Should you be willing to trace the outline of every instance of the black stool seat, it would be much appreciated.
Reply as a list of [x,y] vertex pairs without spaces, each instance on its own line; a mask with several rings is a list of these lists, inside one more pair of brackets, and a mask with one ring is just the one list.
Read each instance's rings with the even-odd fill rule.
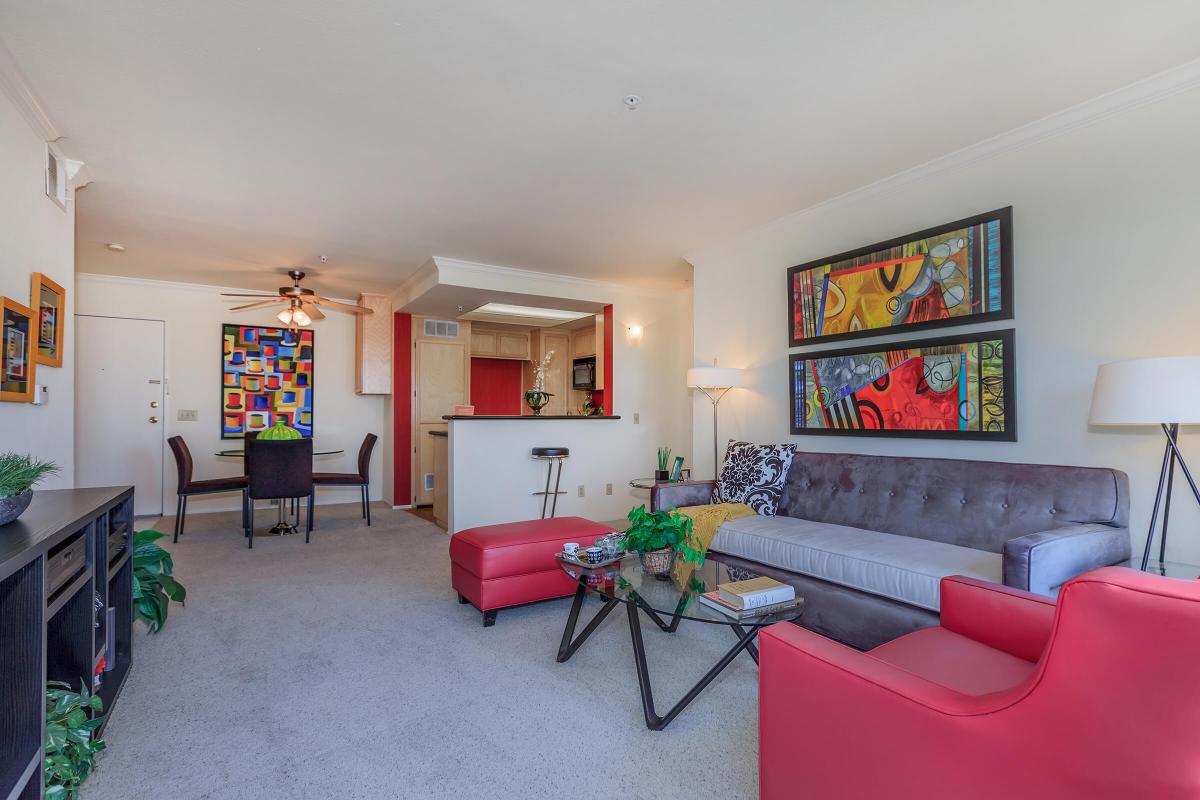
[[533,457],[548,458],[563,458],[569,456],[569,448],[565,447],[533,447],[531,453]]

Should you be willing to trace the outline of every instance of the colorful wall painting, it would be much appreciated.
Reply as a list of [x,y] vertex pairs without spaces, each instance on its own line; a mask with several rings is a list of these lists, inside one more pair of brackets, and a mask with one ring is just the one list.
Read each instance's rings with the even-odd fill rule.
[[307,438],[313,435],[314,332],[310,330],[223,324],[222,329],[222,408],[221,439],[244,438],[246,433],[266,430],[281,416],[286,424],[298,430]]
[[1016,418],[1012,329],[795,355],[790,356],[791,433],[806,434],[1016,441]]
[[6,297],[0,297],[0,401],[31,402],[33,398],[35,373],[34,348],[36,329],[33,310]]
[[36,337],[35,360],[40,364],[52,367],[61,367],[63,356],[62,340],[66,293],[62,286],[40,273],[34,272],[32,276],[31,297],[31,305],[36,316]]
[[1012,236],[1011,207],[1005,208],[797,266],[788,270],[789,340],[791,346],[885,334],[1012,318]]

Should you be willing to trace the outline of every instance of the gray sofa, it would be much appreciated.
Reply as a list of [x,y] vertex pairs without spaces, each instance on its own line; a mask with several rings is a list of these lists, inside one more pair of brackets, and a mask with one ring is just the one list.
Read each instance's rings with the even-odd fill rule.
[[[940,577],[962,574],[1052,596],[1066,580],[1088,569],[1119,563],[1130,558],[1127,475],[1110,469],[955,460],[796,452],[776,517],[749,516],[724,523],[710,546],[726,562],[793,584],[806,601],[801,625],[864,650],[938,621]],[[712,480],[658,485],[652,491],[651,508],[671,508],[710,503]]]

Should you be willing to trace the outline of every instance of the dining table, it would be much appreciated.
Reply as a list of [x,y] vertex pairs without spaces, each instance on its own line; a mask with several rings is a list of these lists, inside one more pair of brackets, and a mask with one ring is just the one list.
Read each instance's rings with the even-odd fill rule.
[[[284,502],[277,502],[277,523],[267,531],[268,534],[277,535],[288,535],[298,533],[298,528],[287,521],[284,512]],[[343,454],[345,452],[343,448],[334,448],[314,439],[313,448],[313,457]],[[216,451],[215,455],[220,457],[245,458],[245,452],[244,447],[229,448]]]

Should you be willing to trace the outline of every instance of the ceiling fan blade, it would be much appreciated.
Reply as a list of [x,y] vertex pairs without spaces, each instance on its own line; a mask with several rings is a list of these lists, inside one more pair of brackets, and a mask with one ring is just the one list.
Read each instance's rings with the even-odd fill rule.
[[301,301],[300,306],[310,317],[313,320],[321,320],[326,318],[326,315],[313,303],[306,301]]
[[279,294],[251,294],[229,293],[221,293],[221,296],[230,297],[261,298],[279,298]]
[[236,311],[252,309],[273,305],[282,302],[287,302],[285,298],[275,298],[275,299],[257,302],[230,308],[229,311]]
[[317,296],[313,296],[307,299],[313,303],[329,307],[333,309],[353,313],[369,314],[374,313],[372,309],[361,306],[344,303]]

